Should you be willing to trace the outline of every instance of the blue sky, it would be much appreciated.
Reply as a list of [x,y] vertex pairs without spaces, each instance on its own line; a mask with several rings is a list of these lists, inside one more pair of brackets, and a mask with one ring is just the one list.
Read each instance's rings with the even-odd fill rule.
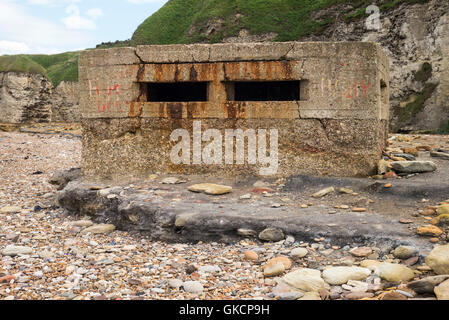
[[139,24],[165,4],[168,0],[60,0],[0,0],[0,55],[25,53],[29,54],[40,53],[49,54],[91,48],[103,42],[129,39]]

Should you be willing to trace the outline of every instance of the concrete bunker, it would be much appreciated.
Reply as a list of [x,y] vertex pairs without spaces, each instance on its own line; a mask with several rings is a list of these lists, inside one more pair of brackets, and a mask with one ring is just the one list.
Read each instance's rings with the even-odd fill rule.
[[[86,51],[80,56],[79,67],[83,116],[83,171],[86,176],[111,179],[155,173],[209,174],[226,176],[245,175],[259,175],[262,164],[249,160],[250,149],[249,139],[244,136],[236,137],[235,146],[241,138],[245,141],[245,162],[205,161],[174,163],[169,155],[178,142],[169,138],[176,129],[185,129],[191,133],[200,122],[203,134],[198,140],[206,147],[199,152],[204,155],[204,150],[216,141],[209,136],[205,137],[204,132],[213,132],[224,138],[227,130],[271,132],[276,129],[279,166],[275,176],[302,174],[345,176],[364,176],[374,173],[386,142],[389,116],[389,66],[388,59],[378,44],[353,42],[341,43],[310,43],[287,42],[279,43],[170,45]],[[190,159],[198,159],[193,138],[188,149]],[[211,153],[225,155],[225,142]],[[267,153],[271,144],[267,135]],[[234,149],[234,159],[239,157]]]

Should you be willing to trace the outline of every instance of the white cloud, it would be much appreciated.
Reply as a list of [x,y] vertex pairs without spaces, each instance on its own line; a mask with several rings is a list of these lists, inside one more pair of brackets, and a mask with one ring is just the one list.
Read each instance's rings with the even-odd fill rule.
[[80,14],[79,8],[75,5],[69,5],[71,6],[67,7],[66,12],[69,16],[65,18],[61,19],[61,20],[65,25],[68,29],[77,30],[91,30],[96,29],[96,27],[95,23],[91,20],[81,17]]
[[28,3],[32,4],[43,5],[47,5],[52,3],[52,0],[28,0]]
[[99,8],[92,8],[87,11],[87,15],[93,19],[97,19],[103,17],[104,15],[103,11]]
[[6,0],[0,0],[0,41],[14,42],[19,44],[0,47],[0,55],[9,53],[14,49],[23,49],[23,52],[38,53],[51,53],[67,51],[75,47],[84,47],[87,42],[93,41],[93,36],[83,31],[69,30],[56,23],[35,16],[28,12],[24,7],[19,5],[12,1]]
[[25,53],[29,51],[30,49],[26,43],[13,41],[7,41],[3,40],[1,41],[0,42],[0,51],[4,54],[14,54]]

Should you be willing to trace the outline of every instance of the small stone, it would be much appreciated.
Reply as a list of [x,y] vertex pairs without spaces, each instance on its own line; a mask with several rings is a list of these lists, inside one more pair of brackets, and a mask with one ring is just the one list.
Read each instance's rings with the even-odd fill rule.
[[419,156],[419,151],[415,148],[404,148],[403,150],[405,154],[409,154],[415,156],[415,157]]
[[323,189],[319,191],[312,195],[312,197],[316,198],[320,198],[323,197],[328,194],[331,193],[335,192],[335,191],[334,187],[329,187],[324,189]]
[[393,252],[394,257],[399,258],[397,259],[402,259],[404,260],[409,258],[414,255],[417,251],[415,247],[409,246],[397,246]]
[[348,188],[347,188],[343,187],[345,188],[340,188],[339,191],[340,193],[349,194],[353,194],[354,192],[352,189]]
[[268,228],[264,230],[259,234],[259,239],[265,241],[270,241],[277,242],[283,240],[285,237],[283,232],[281,229],[273,228]]
[[258,254],[252,250],[246,250],[244,254],[246,259],[249,260],[253,261],[257,261],[259,258]]
[[441,275],[437,276],[434,276],[426,277],[422,279],[411,282],[407,284],[407,287],[415,292],[419,294],[428,293],[434,293],[434,288],[437,286],[441,283],[449,279],[449,275]]
[[435,247],[429,254],[426,258],[425,261],[427,265],[428,266],[437,274],[442,275],[449,274],[449,243],[448,245],[438,246]]
[[198,268],[198,272],[201,273],[216,273],[221,272],[221,268],[217,266],[209,265],[205,265],[207,266],[201,266]]
[[419,261],[419,257],[418,256],[414,256],[414,257],[409,258],[403,261],[404,264],[408,266],[410,266],[414,265]]
[[352,208],[352,211],[355,212],[360,212],[358,213],[366,212],[367,209],[365,208],[361,208],[356,207]]
[[405,295],[401,294],[396,291],[391,291],[389,292],[388,292],[382,296],[381,300],[408,300],[408,299]]
[[232,187],[228,186],[221,185],[208,183],[201,183],[203,184],[199,184],[193,185],[188,187],[188,190],[194,192],[203,192],[209,195],[220,195],[229,193],[232,191]]
[[285,243],[283,244],[287,245],[291,245],[295,242],[295,238],[291,236],[287,236],[286,240],[285,238]]
[[264,273],[264,276],[269,277],[279,276],[285,272],[285,267],[283,263],[281,262],[276,262],[274,263],[266,264],[263,269]]
[[438,150],[433,150],[430,152],[430,156],[433,157],[437,157],[442,159],[449,160],[449,153],[448,151],[444,151],[440,150],[436,149]]
[[353,300],[358,300],[366,298],[370,298],[374,297],[374,294],[369,292],[352,292],[350,293],[349,293],[344,296],[346,299]]
[[437,168],[436,164],[430,161],[395,161],[391,162],[391,164],[392,168],[397,172],[402,173],[417,173],[432,172],[436,170]]
[[246,194],[239,197],[241,198],[238,198],[242,200],[251,199],[252,195],[250,194]]
[[384,175],[385,180],[386,179],[390,179],[395,178],[398,176],[394,173],[396,172],[390,171],[388,172]]
[[75,221],[70,224],[71,225],[77,227],[89,227],[93,225],[94,223],[90,220],[78,220],[80,221]]
[[438,300],[449,300],[449,280],[447,280],[443,282],[436,287],[434,289],[435,295],[436,295]]
[[322,289],[328,289],[329,285],[321,278],[321,271],[317,270],[305,268],[301,268],[296,270],[285,275],[282,279],[285,283],[299,290],[308,292],[311,291],[316,292]]
[[266,266],[270,264],[274,264],[279,262],[283,264],[285,269],[286,270],[290,269],[292,265],[292,261],[288,258],[287,257],[279,256],[280,257],[273,258],[267,261],[265,265]]
[[241,228],[237,230],[237,234],[244,237],[250,237],[257,236],[257,232],[255,230],[249,229]]
[[17,206],[5,206],[0,209],[0,214],[10,214],[22,212],[20,211],[23,209]]
[[443,232],[441,229],[433,225],[426,225],[428,226],[424,226],[417,228],[416,233],[423,236],[431,236],[436,237],[440,236]]
[[355,248],[349,251],[353,256],[360,257],[365,257],[371,254],[372,252],[372,248],[368,247],[357,247],[359,248]]
[[85,234],[89,233],[96,234],[106,234],[111,232],[115,230],[115,226],[111,224],[97,224],[99,225],[94,225],[85,229],[81,231],[81,234]]
[[30,255],[33,251],[33,249],[29,247],[21,246],[10,245],[6,247],[1,251],[1,255],[8,256],[26,255]]
[[420,214],[424,216],[431,216],[435,214],[435,210],[428,208],[427,208],[423,210]]
[[168,286],[173,289],[178,289],[183,285],[183,281],[178,279],[172,279],[168,280]]
[[184,290],[187,292],[199,295],[199,294],[203,293],[204,289],[203,285],[198,281],[187,281],[183,283]]
[[160,182],[163,184],[179,184],[187,182],[185,181],[184,181],[178,178],[174,177],[169,177],[164,179]]
[[289,300],[287,301],[297,300],[302,297],[304,296],[304,294],[300,292],[296,291],[292,291],[290,292],[282,293],[278,295],[279,300]]
[[[288,293],[292,292],[292,291],[291,287],[286,284],[282,282],[278,282],[280,283],[275,287],[274,287],[272,291],[273,295],[278,296],[283,293]],[[265,280],[269,280],[271,279],[267,279]]]
[[70,275],[74,273],[75,271],[75,266],[71,265],[70,265],[66,267],[65,272],[66,275]]
[[[410,154],[404,153],[396,153],[398,154],[393,154],[393,157],[399,158],[403,158],[401,159],[409,161],[414,161],[416,160],[415,156]],[[392,160],[397,160],[395,159],[394,159]]]
[[403,265],[384,262],[379,265],[376,269],[376,272],[378,276],[387,281],[395,283],[406,282],[414,278],[414,271],[409,268]]
[[305,257],[308,253],[308,250],[305,248],[294,248],[290,253],[291,256],[295,258],[301,258]]
[[347,283],[350,280],[363,280],[367,278],[372,272],[366,268],[356,267],[338,266],[340,267],[331,267],[324,270],[322,274],[324,280],[328,283],[332,285],[339,285]]

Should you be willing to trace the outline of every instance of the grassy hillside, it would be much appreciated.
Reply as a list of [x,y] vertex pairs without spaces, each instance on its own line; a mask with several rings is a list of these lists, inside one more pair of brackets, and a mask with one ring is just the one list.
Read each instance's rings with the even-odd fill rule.
[[[425,3],[430,0],[380,0],[376,1],[370,0],[169,0],[167,4],[141,24],[135,32],[131,40],[132,45],[145,44],[160,44],[206,42],[218,42],[227,37],[236,36],[242,28],[248,29],[253,34],[262,34],[273,32],[278,34],[276,41],[282,41],[297,40],[301,37],[313,33],[318,33],[333,20],[325,16],[319,21],[314,21],[311,17],[311,13],[337,5],[346,5],[341,15],[344,20],[357,19],[365,16],[365,8],[374,2],[378,4],[381,11],[394,8],[401,4]],[[204,32],[209,23],[219,20],[221,25],[218,31],[208,34]]]
[[40,74],[45,74],[46,70],[40,65],[32,60],[28,57],[23,55],[18,55],[12,56],[6,55],[8,56],[0,56],[0,72],[10,71],[21,72],[35,73]]
[[25,72],[42,74],[50,79],[54,86],[56,86],[62,81],[78,81],[78,60],[79,52],[68,52],[54,55],[16,55],[0,56],[0,72],[12,71],[19,72]]

